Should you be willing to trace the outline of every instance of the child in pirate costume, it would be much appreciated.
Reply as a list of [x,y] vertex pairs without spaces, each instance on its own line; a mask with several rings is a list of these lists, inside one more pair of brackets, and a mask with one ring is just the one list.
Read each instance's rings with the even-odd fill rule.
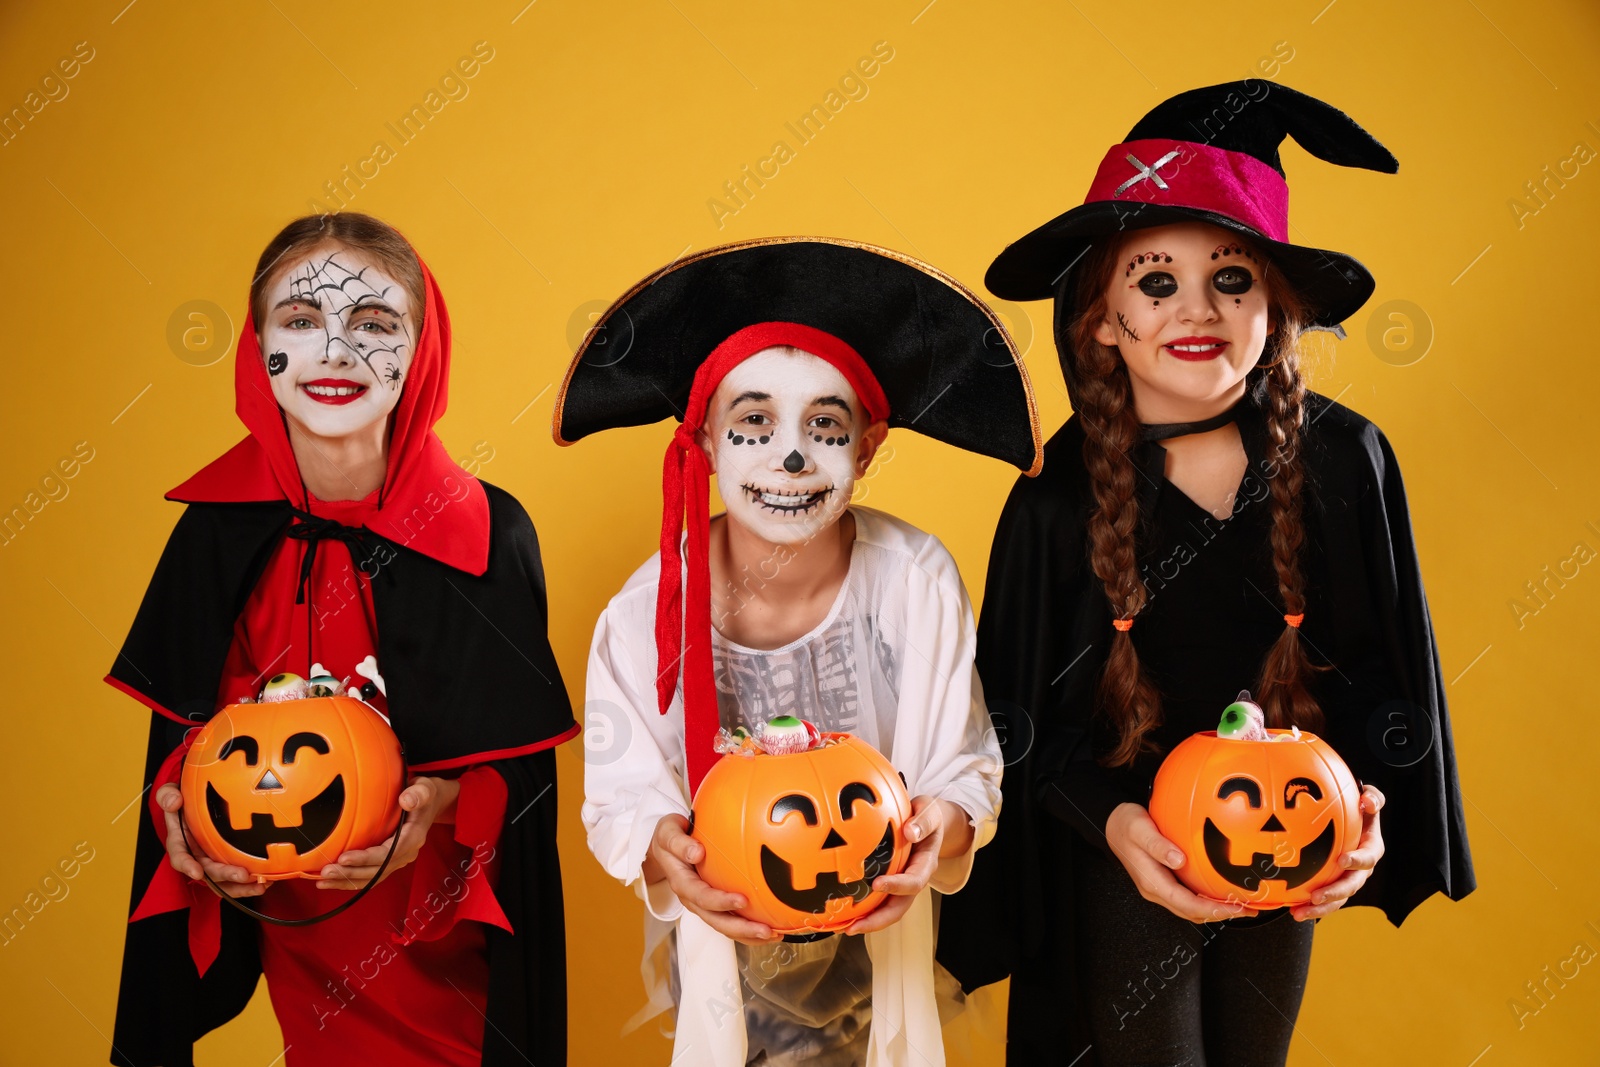
[[[666,453],[661,551],[634,574],[599,618],[587,671],[587,716],[606,715],[613,743],[587,752],[583,817],[592,851],[611,875],[636,887],[648,910],[647,960],[659,980],[648,1014],[677,1003],[675,1060],[720,1066],[943,1063],[940,1004],[960,998],[952,979],[935,975],[932,894],[958,891],[997,814],[1001,769],[973,660],[972,611],[954,561],[937,539],[889,515],[850,504],[851,492],[893,424],[1038,472],[1038,437],[1030,387],[1008,336],[989,310],[958,283],[911,258],[864,245],[818,239],[770,239],[710,250],[653,276],[615,303],[574,361],[557,404],[555,433],[562,444],[606,428],[681,419]],[[889,897],[840,935],[797,942],[736,914],[746,899],[708,886],[695,871],[704,849],[686,834],[694,793],[714,760],[717,729],[756,728],[783,714],[856,735],[882,752],[904,777],[914,813],[904,828],[913,848],[905,873],[869,882]],[[715,472],[727,514],[709,518],[708,480]]]
[[[556,826],[554,746],[578,731],[546,634],[546,594],[534,527],[514,497],[469,475],[450,459],[432,428],[445,411],[450,355],[450,325],[438,284],[402,236],[377,219],[351,213],[298,219],[273,239],[260,258],[235,364],[236,409],[250,436],[166,496],[186,503],[108,681],[152,709],[146,768],[150,818],[140,822],[112,1063],[192,1064],[193,1042],[242,1011],[264,973],[292,1067],[346,1064],[354,1057],[390,1065],[557,1063],[565,1061],[565,956]],[[255,697],[267,679],[288,671],[309,678],[315,666],[388,715],[414,777],[398,799],[407,816],[395,839],[339,856],[318,879],[254,884],[245,871],[190,852],[180,827],[183,797],[175,785],[193,730],[224,705]],[[354,906],[314,926],[290,927],[261,921],[224,904],[204,878],[276,918],[322,915],[373,881],[393,845],[383,877]]]
[[[1006,248],[987,273],[989,290],[1009,300],[1055,299],[1055,337],[1075,413],[1047,446],[1044,476],[1015,485],[996,532],[979,632],[978,663],[1007,747],[1006,813],[967,890],[943,910],[939,957],[969,989],[1010,975],[1008,1064],[1282,1064],[1305,986],[1314,922],[1347,903],[1379,907],[1395,926],[1435,891],[1458,900],[1474,888],[1442,678],[1398,465],[1386,436],[1362,415],[1306,389],[1297,366],[1303,330],[1335,330],[1373,293],[1373,277],[1350,256],[1289,243],[1287,184],[1277,149],[1287,134],[1328,163],[1394,173],[1394,156],[1341,111],[1281,85],[1247,81],[1186,92],[1157,106],[1105,155],[1085,202]],[[1254,691],[1270,727],[1311,729],[1340,753],[1361,783],[1362,836],[1338,861],[1343,873],[1301,906],[1260,911],[1191,894],[1172,872],[1197,859],[1160,834],[1145,807],[1161,758],[1190,734],[1217,729],[1220,713],[1244,687]],[[1301,843],[1282,838],[1251,867],[1261,879],[1284,878]]]

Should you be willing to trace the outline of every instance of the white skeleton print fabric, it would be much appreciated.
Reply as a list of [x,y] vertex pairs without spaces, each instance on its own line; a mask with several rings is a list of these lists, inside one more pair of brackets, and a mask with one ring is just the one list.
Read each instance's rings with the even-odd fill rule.
[[[741,724],[748,730],[779,715],[792,715],[811,721],[823,731],[847,732],[864,737],[877,733],[877,722],[864,723],[862,709],[893,702],[899,678],[894,649],[882,636],[873,615],[843,603],[820,629],[792,644],[776,650],[750,651],[725,640],[716,641],[714,655],[721,725],[730,729]],[[852,601],[853,588],[848,582],[840,597]],[[864,698],[861,689],[864,684],[870,691]]]

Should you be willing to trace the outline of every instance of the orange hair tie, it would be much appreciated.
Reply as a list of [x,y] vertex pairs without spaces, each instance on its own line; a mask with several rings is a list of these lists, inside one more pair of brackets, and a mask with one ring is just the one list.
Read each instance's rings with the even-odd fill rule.
[[1124,632],[1130,631],[1133,624],[1133,618],[1128,618],[1124,619],[1113,619],[1113,625],[1116,630]]
[[1292,628],[1298,629],[1303,621],[1304,617],[1304,613],[1299,614],[1285,615],[1284,618],[1286,623]]

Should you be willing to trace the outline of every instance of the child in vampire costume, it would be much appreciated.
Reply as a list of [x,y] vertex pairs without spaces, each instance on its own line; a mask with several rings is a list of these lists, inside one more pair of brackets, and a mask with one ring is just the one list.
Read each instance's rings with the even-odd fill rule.
[[[1139,893],[1133,872],[1176,867],[1187,861],[1152,835],[1149,868],[1111,848],[1143,813],[1161,757],[1186,736],[1212,728],[1242,687],[1256,691],[1271,727],[1302,726],[1329,741],[1363,783],[1364,855],[1351,904],[1379,907],[1395,926],[1435,891],[1458,900],[1474,889],[1445,696],[1399,468],[1385,435],[1358,413],[1303,388],[1295,342],[1302,329],[1337,330],[1373,293],[1372,276],[1350,256],[1288,243],[1287,187],[1277,149],[1287,134],[1325,162],[1394,173],[1395,158],[1342,112],[1286,87],[1247,81],[1188,92],[1158,105],[1106,154],[1085,202],[1007,247],[987,272],[989,290],[1009,300],[1055,299],[1055,336],[1075,414],[1047,445],[1043,477],[1018,482],[998,522],[979,631],[978,663],[1006,751],[1005,813],[966,890],[944,907],[938,956],[970,989],[1011,975],[1007,1063],[1282,1063],[1304,987],[1314,921],[1341,901],[1331,886],[1320,904],[1198,922]],[[1134,372],[1231,358],[1225,343],[1178,312],[1226,334],[1263,294],[1255,352],[1234,366],[1242,396],[1214,417],[1163,426],[1140,421],[1131,398]],[[1166,442],[1230,429],[1236,423],[1243,479],[1219,515],[1173,486]],[[1203,239],[1187,294],[1163,234]],[[1288,852],[1258,853],[1252,876],[1280,879],[1297,843]],[[1192,908],[1203,899],[1174,891],[1165,898]],[[1112,323],[1111,307],[1144,301]]]
[[[1001,325],[981,302],[952,280],[915,260],[869,246],[817,239],[769,239],[714,249],[665,270],[617,301],[573,364],[557,405],[555,432],[562,444],[606,428],[681,419],[666,454],[661,552],[638,570],[601,614],[590,654],[586,708],[606,716],[612,744],[588,747],[583,815],[591,849],[611,876],[634,885],[647,907],[646,974],[654,978],[645,1018],[677,1003],[675,1060],[719,1066],[943,1063],[940,1007],[959,1002],[959,990],[933,962],[934,896],[959,890],[998,813],[1000,765],[973,662],[974,618],[954,561],[937,539],[889,515],[849,504],[849,489],[872,455],[848,447],[898,425],[1038,471],[1039,435],[1026,373]],[[849,731],[881,751],[904,777],[909,795],[943,811],[943,826],[959,826],[947,849],[920,838],[938,860],[929,880],[888,898],[881,930],[762,942],[734,938],[682,898],[676,883],[650,877],[664,825],[686,826],[696,788],[714,761],[717,729],[755,729],[781,714],[799,716],[825,731]],[[834,567],[849,566],[825,617],[783,631],[799,635],[751,647],[730,636],[743,604],[712,621],[710,545],[750,534],[774,568],[748,580],[774,579],[780,567],[808,567],[784,554],[790,517],[812,522],[797,535],[836,552]],[[713,461],[728,515],[710,522],[707,489]],[[846,852],[821,854],[853,890]]]
[[[366,216],[347,214],[294,222],[263,252],[235,362],[236,409],[251,435],[167,496],[185,505],[108,681],[152,709],[145,773],[151,820],[139,820],[132,898],[111,1062],[141,1067],[192,1064],[193,1042],[243,1010],[264,971],[291,1067],[367,1060],[389,1064],[565,1063],[565,922],[556,843],[555,746],[578,731],[546,634],[546,592],[534,526],[514,497],[467,474],[450,459],[432,428],[445,411],[450,352],[450,325],[440,290],[420,259],[412,265],[409,327],[398,329],[390,295],[359,262],[377,246],[401,261],[416,255],[392,229]],[[188,739],[220,706],[256,696],[266,678],[285,671],[310,676],[315,662],[389,716],[413,774],[459,778],[454,823],[435,821],[413,862],[398,868],[347,911],[303,929],[272,925],[225,906],[209,886],[181,875],[167,859],[165,814],[153,799],[162,784],[177,781]],[[322,501],[307,491],[270,378],[285,374],[284,354],[262,355],[256,324],[304,307],[326,318],[291,323],[310,330],[324,397],[359,400],[367,389],[396,389],[381,488],[364,499]],[[295,880],[275,883],[251,903],[270,915],[308,918],[350,898],[348,892]],[[287,313],[264,304],[284,278],[294,304]],[[385,321],[350,325],[356,315]]]

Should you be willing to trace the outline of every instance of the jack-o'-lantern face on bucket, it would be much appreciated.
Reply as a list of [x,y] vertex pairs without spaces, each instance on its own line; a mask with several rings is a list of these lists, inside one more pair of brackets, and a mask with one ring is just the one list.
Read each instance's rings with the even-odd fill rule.
[[827,735],[828,742],[818,749],[786,755],[724,756],[706,777],[695,798],[693,836],[705,845],[706,857],[698,870],[708,884],[744,895],[750,904],[741,914],[785,934],[819,934],[842,928],[876,908],[885,895],[870,889],[875,878],[903,870],[911,850],[903,829],[912,812],[903,782],[884,758],[867,744],[847,735]]
[[360,702],[343,696],[230,706],[217,714],[198,734],[185,760],[182,776],[186,824],[200,851],[221,862],[241,866],[261,878],[312,877],[344,851],[376,844],[392,832],[399,816],[396,801],[405,773],[397,738],[376,713]]
[[[823,805],[830,816],[837,812],[837,821],[831,818],[826,828],[821,827],[816,799],[804,793],[786,793],[774,801],[768,814],[769,825],[761,849],[761,871],[767,889],[786,907],[816,915],[826,915],[830,901],[848,899],[860,904],[870,893],[873,879],[888,872],[895,848],[895,826],[870,785],[854,780],[840,788],[836,806]],[[809,879],[814,883],[811,889],[797,889],[795,865],[783,856],[816,857]],[[860,878],[841,877],[841,870],[852,871],[858,864],[862,870]],[[864,844],[871,847],[863,859],[855,859]],[[852,832],[849,841],[840,832],[841,827]],[[836,860],[832,854],[837,848],[846,850]],[[880,825],[883,832],[874,839],[873,833]]]
[[[1229,882],[1253,894],[1264,880],[1281,880],[1289,890],[1298,887],[1323,868],[1331,857],[1335,837],[1334,820],[1314,803],[1325,798],[1321,787],[1311,777],[1295,776],[1284,787],[1281,806],[1269,795],[1264,805],[1261,784],[1248,775],[1233,775],[1220,783],[1217,798],[1221,802],[1204,821],[1205,853],[1213,868]],[[1299,833],[1291,832],[1284,818],[1296,821],[1294,815],[1316,810],[1314,818],[1321,818],[1320,833],[1301,827]],[[1230,857],[1236,841],[1244,845],[1247,850],[1264,845],[1268,851],[1253,851],[1249,863],[1234,864]],[[1216,824],[1219,819],[1232,826],[1232,832],[1226,832]],[[1233,797],[1242,797],[1245,803],[1232,802]]]
[[1316,736],[1304,732],[1294,741],[1288,731],[1272,730],[1267,735],[1281,740],[1254,741],[1220,738],[1213,732],[1197,734],[1177,746],[1162,765],[1152,793],[1150,811],[1161,832],[1184,850],[1188,861],[1175,873],[1197,894],[1220,900],[1241,900],[1262,908],[1307,902],[1312,892],[1338,877],[1337,856],[1355,845],[1360,833],[1359,789],[1347,767],[1334,751]]
[[[229,738],[218,751],[220,766],[208,779],[205,786],[206,809],[215,829],[227,844],[246,854],[266,860],[270,844],[287,844],[299,851],[309,851],[328,839],[343,813],[345,805],[344,777],[336,771],[321,789],[317,783],[328,778],[330,760],[304,761],[298,767],[294,766],[304,751],[329,756],[330,747],[327,738],[316,731],[298,731],[283,741],[279,758],[260,759],[260,742],[253,736],[241,734]],[[249,826],[237,830],[230,803],[216,788],[220,778],[235,779],[229,791],[246,809]],[[299,813],[300,825],[279,827],[276,813]],[[240,785],[256,778],[249,790],[251,800],[245,801]],[[258,810],[258,804],[270,810]]]

